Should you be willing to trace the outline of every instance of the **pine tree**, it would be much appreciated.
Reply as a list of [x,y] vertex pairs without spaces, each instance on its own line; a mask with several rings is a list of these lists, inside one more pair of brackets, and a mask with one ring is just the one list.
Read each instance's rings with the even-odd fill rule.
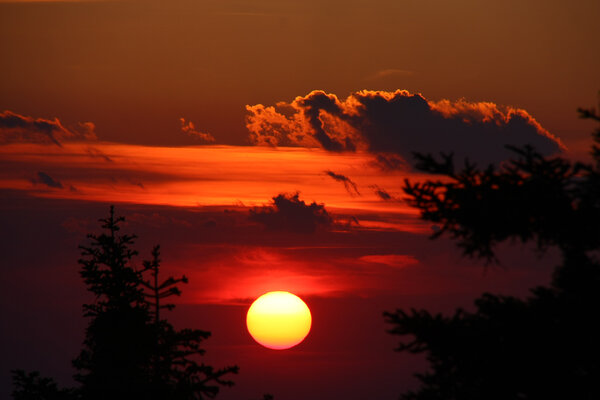
[[59,388],[56,382],[51,378],[41,377],[39,372],[36,371],[28,373],[22,370],[12,370],[13,381],[14,389],[12,393],[13,400],[76,400],[79,398],[77,389],[63,388]]
[[94,302],[83,306],[85,316],[91,319],[84,339],[84,348],[73,363],[78,372],[75,377],[81,384],[81,394],[85,400],[150,398],[150,369],[151,357],[154,347],[154,333],[149,312],[142,288],[142,271],[138,271],[132,264],[132,259],[137,253],[132,247],[136,236],[119,234],[120,229],[119,224],[125,218],[114,216],[114,207],[110,207],[110,217],[101,220],[102,226],[107,232],[99,235],[87,235],[91,242],[89,246],[81,246],[82,258],[78,261],[82,267],[80,273],[89,291],[95,295]]
[[216,370],[213,367],[198,363],[197,358],[205,353],[199,344],[210,336],[210,332],[194,329],[177,330],[166,320],[161,318],[160,310],[164,309],[171,310],[176,306],[170,303],[163,303],[163,299],[173,296],[179,296],[181,292],[176,284],[189,282],[185,276],[179,278],[169,277],[161,281],[159,276],[160,270],[160,246],[155,246],[152,252],[152,261],[144,261],[144,272],[149,272],[151,279],[142,281],[142,285],[147,289],[146,298],[153,321],[155,336],[155,349],[152,356],[151,368],[152,392],[155,399],[192,400],[215,397],[219,390],[219,385],[232,386],[232,381],[223,379],[226,374],[238,372],[238,367],[234,366]]
[[[426,355],[431,367],[427,372],[416,375],[422,386],[401,396],[404,400],[495,399],[600,399],[600,329],[595,317],[600,306],[600,263],[596,255],[600,247],[600,129],[594,133],[595,144],[591,150],[595,164],[573,163],[560,157],[546,158],[531,148],[513,149],[518,157],[498,169],[492,166],[481,171],[467,162],[463,170],[456,173],[451,155],[443,156],[441,162],[430,156],[419,156],[418,168],[431,173],[445,175],[446,179],[416,183],[406,182],[404,189],[412,205],[420,210],[423,218],[441,226],[435,237],[447,233],[458,242],[465,255],[479,257],[489,262],[495,260],[495,245],[508,240],[533,241],[541,252],[553,245],[561,251],[562,263],[556,267],[552,286],[534,288],[530,297],[524,300],[513,297],[485,294],[475,301],[475,312],[458,309],[452,316],[434,315],[425,310],[400,310],[384,314],[388,323],[392,324],[391,333],[403,337],[397,350]],[[583,116],[600,122],[600,117],[592,111],[581,110]]]
[[177,330],[159,313],[163,309],[171,310],[175,305],[161,301],[169,296],[182,294],[176,285],[180,283],[187,283],[187,277],[160,279],[160,258],[159,245],[152,250],[152,261],[143,261],[143,268],[136,269],[132,261],[138,253],[133,248],[135,235],[120,234],[120,223],[124,221],[124,217],[115,217],[112,205],[108,218],[100,219],[104,233],[98,235],[88,234],[89,246],[80,246],[82,253],[80,274],[94,298],[93,302],[83,305],[84,314],[90,321],[85,333],[84,347],[73,363],[78,372],[74,377],[82,386],[74,389],[60,389],[52,379],[40,377],[38,372],[27,373],[21,370],[12,370],[14,387],[13,396],[16,400],[104,400],[108,399],[125,400],[197,400],[216,397],[220,386],[230,386],[234,383],[224,378],[228,374],[239,372],[237,366],[216,369],[199,361],[198,357],[205,353],[199,344],[210,336],[210,332],[194,329]]

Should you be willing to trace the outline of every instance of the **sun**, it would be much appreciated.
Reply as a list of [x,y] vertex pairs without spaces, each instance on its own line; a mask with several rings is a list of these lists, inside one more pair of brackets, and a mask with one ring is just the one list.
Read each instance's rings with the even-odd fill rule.
[[284,291],[274,291],[264,294],[254,301],[247,312],[247,327],[250,334],[258,343],[268,348],[279,350],[288,349],[302,342],[308,334],[311,328],[312,318],[309,308],[297,295]]

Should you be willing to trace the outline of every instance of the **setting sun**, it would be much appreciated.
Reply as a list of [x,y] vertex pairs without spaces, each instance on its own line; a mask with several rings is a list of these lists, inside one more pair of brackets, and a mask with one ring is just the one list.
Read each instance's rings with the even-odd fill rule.
[[288,349],[302,342],[310,331],[312,318],[308,306],[297,296],[291,293],[283,291],[273,291],[263,295],[253,302],[247,313],[247,327],[250,334],[258,343],[268,348],[279,350]]

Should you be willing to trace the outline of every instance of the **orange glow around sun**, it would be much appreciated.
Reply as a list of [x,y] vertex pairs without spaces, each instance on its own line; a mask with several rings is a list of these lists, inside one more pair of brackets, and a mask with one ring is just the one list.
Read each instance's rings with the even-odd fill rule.
[[253,302],[247,313],[247,327],[250,334],[259,344],[271,349],[281,350],[290,348],[302,342],[310,331],[312,319],[308,306],[297,296],[291,293],[283,291],[273,291],[263,295]]

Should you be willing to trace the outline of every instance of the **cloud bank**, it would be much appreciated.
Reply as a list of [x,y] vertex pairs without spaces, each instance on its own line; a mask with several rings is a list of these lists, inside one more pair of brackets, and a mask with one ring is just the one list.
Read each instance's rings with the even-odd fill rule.
[[328,227],[332,225],[333,219],[325,209],[324,205],[315,203],[307,204],[302,200],[299,199],[299,193],[292,195],[280,194],[274,197],[272,205],[250,209],[249,220],[262,224],[267,230],[280,231],[285,231],[297,233],[313,233],[320,227]]
[[68,140],[72,141],[97,139],[94,131],[95,127],[93,123],[89,122],[79,123],[77,128],[73,129],[68,129],[62,124],[58,118],[51,119],[37,118],[22,115],[6,110],[0,114],[0,143],[27,142],[53,144],[60,146],[62,141]]
[[398,169],[405,165],[404,161],[412,162],[412,152],[428,153],[453,152],[458,160],[466,158],[478,163],[497,163],[510,157],[511,153],[504,146],[509,145],[520,146],[530,144],[544,154],[552,154],[565,149],[560,140],[548,132],[526,110],[484,102],[451,101],[447,100],[431,101],[419,94],[413,94],[403,90],[392,92],[363,90],[353,93],[344,100],[322,91],[313,91],[307,95],[297,97],[290,103],[281,102],[274,106],[256,105],[247,105],[246,125],[252,143],[279,146],[295,146],[318,147],[331,151],[348,151],[365,150],[376,155],[376,159],[383,169]]

